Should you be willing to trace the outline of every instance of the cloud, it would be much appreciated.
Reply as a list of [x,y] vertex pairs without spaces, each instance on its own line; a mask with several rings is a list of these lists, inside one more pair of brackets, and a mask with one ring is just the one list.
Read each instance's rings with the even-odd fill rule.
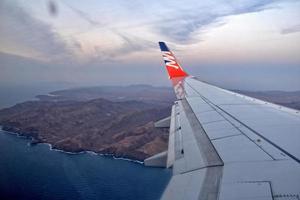
[[[268,0],[263,0],[259,1],[251,0],[246,1],[233,1],[235,2],[227,1],[201,1],[201,3],[196,2],[188,4],[193,6],[191,7],[187,7],[183,5],[174,9],[172,9],[160,16],[164,20],[160,23],[153,25],[154,29],[158,31],[160,35],[161,34],[178,43],[186,43],[190,41],[193,37],[193,33],[197,31],[203,31],[210,25],[220,21],[224,17],[228,16],[261,11],[268,8],[266,7],[274,1]],[[224,23],[218,23],[221,25]],[[168,16],[172,16],[171,18]]]
[[116,53],[119,54],[129,54],[135,52],[158,48],[156,42],[150,41],[137,36],[131,35],[124,33],[120,33],[122,32],[115,31],[115,35],[116,33],[122,40],[122,44],[120,48],[118,49]]
[[87,22],[91,25],[93,26],[97,26],[101,25],[101,23],[97,21],[92,19],[89,15],[81,10],[74,7],[64,1],[61,2],[63,3],[70,9],[75,13],[82,19]]
[[[164,0],[157,2],[140,2],[132,1],[120,2],[118,1],[109,3],[109,5],[105,4],[101,7],[103,15],[110,14],[103,17],[108,20],[104,23],[100,23],[93,18],[93,13],[88,13],[65,3],[71,9],[81,18],[97,28],[103,29],[118,30],[119,32],[123,32],[122,30],[139,28],[141,30],[151,31],[156,35],[156,39],[161,38],[177,43],[186,44],[194,41],[194,33],[204,31],[213,24],[218,26],[223,25],[222,18],[228,16],[261,11],[270,8],[269,6],[275,1],[271,0],[237,0],[233,1],[205,0],[201,1],[197,0],[191,0],[179,2],[175,2],[171,0]],[[131,37],[132,41],[137,35],[133,33],[126,36],[127,38]]]
[[300,32],[300,24],[297,24],[297,25],[286,28],[281,30],[281,34],[286,35],[284,34],[289,34],[293,33]]
[[[120,38],[114,45],[118,48],[113,48],[113,52],[109,50],[100,48],[103,45],[95,44],[94,48],[99,57],[105,60],[115,59],[120,56],[123,56],[138,51],[145,51],[156,47],[156,41],[163,39],[173,43],[188,44],[192,42],[199,42],[199,38],[195,41],[195,33],[200,33],[207,30],[212,25],[219,26],[224,24],[222,18],[226,16],[234,15],[253,12],[258,12],[268,8],[269,5],[275,1],[269,0],[237,0],[233,1],[205,0],[201,1],[197,0],[189,0],[186,2],[175,2],[171,0],[164,0],[157,2],[147,2],[125,1],[127,2],[115,1],[102,4],[91,1],[90,4],[93,8],[87,6],[79,7],[80,5],[69,2],[64,4],[80,17],[94,28],[98,30],[100,35],[103,30],[111,32],[113,38],[116,36]],[[83,30],[84,34],[88,34],[90,30]],[[152,37],[147,37],[148,33],[152,33]],[[106,19],[103,22],[95,19]],[[89,12],[85,11],[90,8]],[[107,40],[111,40],[108,36]]]
[[0,41],[1,45],[0,50],[8,53],[12,53],[24,56],[33,57],[37,57],[41,59],[59,59],[63,57],[70,56],[72,53],[72,47],[68,46],[66,41],[57,33],[53,30],[52,26],[36,18],[35,18],[18,5],[14,5],[13,1],[7,1],[3,0],[5,1],[0,1]]
[[155,42],[144,39],[139,37],[114,30],[112,34],[116,34],[119,37],[120,41],[120,46],[110,49],[104,49],[103,47],[99,46],[95,46],[94,48],[96,53],[96,57],[94,57],[94,62],[98,61],[105,62],[119,62],[121,58],[123,58],[129,55],[137,52],[141,52],[142,53],[149,50],[153,49],[157,49],[157,45]]
[[[240,14],[254,12],[258,12],[268,8],[275,1],[269,0],[205,0],[201,1],[197,0],[179,1],[167,0],[155,1],[150,3],[142,1],[96,1],[91,0],[87,2],[58,1],[66,6],[60,6],[60,16],[56,18],[55,22],[50,20],[46,22],[38,19],[36,14],[28,12],[18,5],[23,3],[12,3],[16,1],[1,0],[0,3],[0,42],[9,41],[6,47],[16,46],[14,50],[19,51],[24,47],[23,52],[28,49],[33,51],[41,57],[54,59],[69,58],[75,58],[79,56],[93,59],[94,53],[100,61],[112,61],[132,53],[142,51],[150,51],[155,48],[157,40],[165,40],[174,44],[182,44],[187,45],[193,42],[198,42],[202,39],[194,36],[205,31],[213,25],[219,26],[224,24],[223,17]],[[83,20],[91,26],[86,27],[79,23]],[[61,34],[65,29],[68,34]],[[283,30],[283,35],[290,30]],[[56,24],[59,24],[59,28],[55,30]],[[39,8],[35,5],[30,6],[33,7]]]

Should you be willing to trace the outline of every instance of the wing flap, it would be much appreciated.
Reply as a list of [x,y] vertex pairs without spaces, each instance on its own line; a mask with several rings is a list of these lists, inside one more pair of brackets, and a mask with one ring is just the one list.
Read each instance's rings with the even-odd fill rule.
[[211,167],[200,169],[193,171],[181,174],[174,175],[171,179],[167,188],[162,196],[161,200],[194,200],[198,199],[213,200],[218,198],[219,189],[222,175],[222,166],[217,166],[215,167]]
[[[163,195],[162,199],[238,199],[276,199],[286,196],[299,198],[300,194],[299,186],[300,170],[299,160],[300,156],[300,115],[299,111],[283,107],[225,90],[198,80],[186,74],[182,76],[170,76],[178,101],[173,105],[169,141],[169,152],[171,161],[168,166],[173,166],[173,176]],[[165,45],[161,51],[169,50]],[[178,68],[183,71],[182,67]]]
[[257,181],[259,182],[252,182],[238,183],[224,184],[222,188],[221,189],[221,194],[220,200],[246,200],[250,199],[261,200],[273,200],[273,198],[270,183],[266,181],[267,182],[261,181]]
[[[300,115],[298,111],[291,109],[284,109],[280,106],[231,92],[215,87],[194,79],[195,78],[187,78],[183,83],[194,89],[194,91],[198,93],[200,98],[212,107],[230,122],[237,127],[243,127],[243,129],[251,132],[257,137],[253,140],[263,140],[298,162],[300,162],[300,146],[297,141],[300,141]],[[198,116],[199,121],[205,125],[205,121],[201,120],[201,116]],[[193,105],[193,109],[197,110],[195,102]]]

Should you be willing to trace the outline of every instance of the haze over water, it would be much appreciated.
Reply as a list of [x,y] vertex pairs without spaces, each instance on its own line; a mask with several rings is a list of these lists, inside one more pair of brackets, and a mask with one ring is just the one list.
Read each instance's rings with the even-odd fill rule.
[[[118,160],[88,153],[78,154],[68,154],[57,151],[50,151],[48,144],[40,144],[33,146],[28,145],[30,140],[12,135],[4,131],[0,131],[0,199],[64,199],[69,200],[91,199],[116,200],[123,199],[128,200],[143,199],[148,200],[158,199],[163,191],[171,175],[171,171],[166,169],[154,168],[147,168],[140,164],[135,163],[123,160]],[[5,91],[2,91],[1,102],[6,102],[7,106],[8,99],[12,100],[12,96],[5,100]],[[29,93],[23,92],[23,98],[29,99],[33,97]],[[15,101],[21,101],[21,97],[16,96]],[[18,90],[11,93],[17,94]],[[47,87],[41,90],[47,91]]]

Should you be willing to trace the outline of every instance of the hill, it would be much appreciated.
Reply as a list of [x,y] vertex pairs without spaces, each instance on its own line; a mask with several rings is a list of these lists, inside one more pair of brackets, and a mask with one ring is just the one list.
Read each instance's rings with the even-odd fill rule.
[[[0,110],[0,122],[4,130],[15,132],[25,136],[34,138],[33,143],[45,142],[51,144],[53,148],[60,149],[71,152],[79,152],[88,150],[100,153],[109,154],[119,157],[141,160],[167,149],[168,137],[168,130],[160,130],[154,128],[154,122],[170,115],[172,102],[176,99],[171,88],[158,87],[154,87],[146,85],[136,85],[120,87],[116,86],[111,86],[80,88],[56,91],[46,95],[41,95],[37,96],[39,100],[20,103],[12,107]],[[300,92],[266,91],[268,92],[238,91],[243,94],[297,109],[300,109]]]

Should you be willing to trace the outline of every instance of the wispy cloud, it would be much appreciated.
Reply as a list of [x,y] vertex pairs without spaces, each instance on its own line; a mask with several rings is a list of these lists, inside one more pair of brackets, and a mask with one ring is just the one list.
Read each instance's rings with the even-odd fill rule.
[[281,30],[281,34],[285,34],[283,35],[288,34],[299,32],[300,32],[300,24],[297,24],[297,25],[286,28]]
[[[93,0],[77,1],[69,0],[51,1],[57,3],[56,14],[51,16],[46,8],[45,1],[25,0],[0,0],[0,82],[19,83],[44,80],[53,81],[65,81],[106,84],[151,83],[164,84],[169,82],[164,76],[162,61],[158,56],[157,40],[165,40],[173,47],[186,52],[188,70],[203,77],[208,76],[207,81],[218,79],[222,83],[237,77],[242,80],[232,83],[241,87],[259,80],[274,89],[273,81],[266,82],[266,80],[281,80],[287,89],[299,87],[299,58],[297,54],[299,47],[297,34],[289,34],[300,31],[300,26],[289,26],[299,20],[298,14],[299,3],[295,7],[291,0],[191,0],[181,1],[167,0],[153,1],[119,0],[107,1]],[[252,62],[257,62],[259,66],[251,76],[256,81],[245,81],[241,79],[253,71]],[[286,35],[279,37],[278,33],[274,34],[274,27],[287,27],[280,32]],[[204,62],[214,62],[225,67],[222,69]],[[40,62],[37,58],[62,62]],[[257,39],[267,39],[271,41],[251,42]],[[278,70],[274,73],[274,62],[278,63]],[[287,6],[285,10],[281,8],[280,2]],[[258,12],[252,15],[242,15],[241,14]],[[288,73],[282,78],[283,69]],[[248,71],[244,70],[245,64],[248,64]],[[232,67],[232,59],[237,65]],[[223,26],[216,29],[211,29],[215,26]],[[234,76],[227,73],[236,72]],[[30,58],[19,57],[15,55],[25,56]],[[276,4],[278,9],[272,9]]]
[[143,52],[148,51],[152,49],[157,49],[157,43],[149,40],[122,32],[121,32],[114,30],[112,33],[117,35],[121,41],[121,43],[119,47],[111,49],[104,49],[100,46],[96,46],[94,47],[96,54],[96,55],[93,59],[99,62],[99,61],[104,62],[119,62],[121,58],[123,58],[131,54],[138,52]]
[[77,8],[76,8],[70,4],[65,2],[66,1],[63,1],[61,2],[65,5],[75,13],[82,19],[87,22],[91,25],[94,26],[98,26],[102,24],[100,22],[95,20],[91,18],[91,16],[85,12]]
[[[112,1],[103,1],[89,0],[88,2],[60,1],[58,5],[59,15],[63,14],[63,20],[60,16],[56,17],[61,29],[56,29],[56,24],[49,20],[44,21],[37,19],[34,13],[30,13],[18,6],[19,3],[12,3],[5,1],[1,1],[0,14],[1,19],[0,41],[10,41],[11,45],[22,46],[32,49],[45,57],[55,58],[72,56],[75,51],[84,54],[84,56],[93,58],[95,53],[100,60],[113,60],[126,55],[139,51],[149,51],[156,46],[157,40],[165,40],[177,44],[189,45],[191,43],[196,43],[201,41],[201,37],[197,37],[203,32],[206,32],[212,25],[216,26],[220,26],[224,24],[223,18],[229,16],[262,11],[262,10],[269,9],[274,0],[205,0],[201,1],[197,0],[191,0],[175,2],[172,0],[164,0],[151,2],[139,1],[124,1],[120,0]],[[288,29],[282,30],[282,34],[290,33],[294,31],[298,31],[299,27],[293,27]],[[67,36],[60,33],[69,28]],[[113,47],[108,49],[103,43],[108,43]],[[90,26],[81,26],[82,20]]]
[[[163,1],[148,3],[150,2],[139,2],[127,1],[122,3],[122,11],[116,4],[121,3],[120,1],[112,2],[110,6],[102,8],[105,12],[110,14],[109,20],[105,23],[101,24],[102,29],[114,28],[119,30],[124,29],[140,27],[152,27],[152,31],[159,34],[158,36],[169,38],[174,40],[174,42],[186,42],[190,40],[194,32],[200,29],[204,29],[209,25],[219,21],[222,17],[246,13],[257,12],[270,8],[267,6],[274,2],[273,0],[254,0],[234,1],[206,0],[202,1],[194,0],[190,0],[183,2],[176,2],[169,0],[161,0]],[[89,14],[79,9],[72,7],[72,10],[79,15],[83,19],[92,25],[100,25],[91,17],[91,13]]]
[[[153,46],[154,41],[164,39],[173,43],[188,44],[192,42],[200,42],[194,40],[195,32],[205,32],[207,28],[212,25],[223,26],[222,18],[228,16],[246,13],[257,12],[267,9],[270,4],[274,2],[273,0],[251,0],[231,1],[209,0],[200,1],[196,0],[189,0],[186,2],[175,2],[171,0],[163,0],[158,2],[145,2],[127,1],[129,2],[114,1],[108,4],[95,3],[95,7],[99,7],[101,10],[95,10],[91,12],[87,12],[86,7],[78,7],[78,3],[73,5],[71,1],[63,3],[81,19],[85,21],[95,29],[98,29],[100,35],[102,30],[106,30],[110,31],[112,35],[119,37],[118,49],[114,49],[114,52],[110,52],[96,44],[94,47],[98,54],[106,54],[102,57],[118,58],[118,54],[122,56],[133,52],[151,49],[149,46]],[[152,33],[153,37],[144,37],[143,33],[147,31]],[[84,34],[91,30],[83,31]],[[100,19],[106,19],[103,23]],[[135,33],[136,29],[140,30]]]
[[14,5],[13,2],[7,1],[0,1],[0,40],[2,45],[0,50],[10,53],[11,49],[16,49],[17,54],[24,56],[32,56],[25,51],[29,51],[36,56],[41,59],[60,59],[61,57],[68,56],[72,55],[72,47],[68,46],[66,41],[54,30],[52,26],[36,18],[31,15],[22,7],[18,5]]
[[116,32],[120,37],[124,41],[120,49],[119,47],[118,53],[123,53],[123,54],[140,51],[157,48],[157,46],[156,42],[151,41],[144,39],[140,38],[142,37],[133,36],[122,33],[118,33]]
[[[180,43],[185,43],[190,41],[193,37],[193,33],[197,31],[201,31],[205,30],[208,26],[217,22],[222,18],[228,16],[261,11],[268,8],[268,5],[274,1],[270,0],[263,0],[259,1],[253,0],[249,0],[247,1],[233,1],[235,2],[227,1],[200,1],[189,4],[189,8],[182,4],[182,7],[177,7],[176,9],[170,10],[162,15],[161,16],[163,20],[165,17],[165,24],[164,22],[153,25],[154,29],[158,30],[161,35],[164,35],[171,39],[175,42]],[[172,18],[168,17],[172,15]],[[222,25],[224,23],[218,23]]]

